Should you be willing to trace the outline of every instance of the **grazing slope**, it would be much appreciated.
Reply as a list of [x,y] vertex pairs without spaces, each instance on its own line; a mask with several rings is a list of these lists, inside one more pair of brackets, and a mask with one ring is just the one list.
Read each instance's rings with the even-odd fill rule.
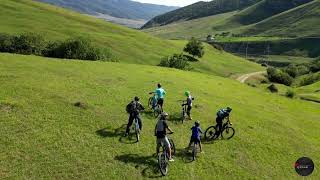
[[[293,167],[294,162],[301,156],[310,156],[316,165],[320,163],[320,120],[319,104],[280,97],[229,79],[197,73],[149,66],[113,63],[55,60],[38,57],[7,54],[0,54],[0,162],[0,173],[2,178],[17,179],[136,179],[160,176],[157,170],[157,162],[153,155],[155,148],[153,132],[155,121],[148,112],[142,115],[144,123],[141,142],[136,144],[126,138],[121,138],[127,118],[124,107],[133,96],[138,95],[145,105],[148,97],[147,93],[151,91],[157,82],[162,82],[167,92],[165,110],[171,114],[169,123],[175,132],[171,137],[175,140],[177,151],[176,161],[171,163],[168,178],[173,179],[211,179],[213,174],[216,179],[300,179]],[[181,107],[178,100],[184,98],[183,92],[188,89],[195,95],[193,118],[200,121],[203,129],[214,123],[216,109],[229,105],[233,107],[232,118],[236,134],[232,140],[219,140],[213,143],[204,144],[204,153],[194,162],[190,164],[190,155],[186,154],[183,149],[188,143],[193,122],[188,121],[183,124],[176,120],[180,114]],[[316,168],[310,179],[320,179],[320,171]],[[74,107],[74,102],[82,102],[85,107]]]
[[160,15],[154,18],[145,24],[142,28],[143,29],[154,27],[161,26],[176,22],[195,19],[228,12],[242,9],[251,5],[252,5],[257,2],[262,1],[260,0],[213,0],[215,1],[205,2],[201,1],[191,5]]
[[[235,34],[239,34],[260,36],[283,37],[307,37],[314,36],[318,37],[320,35],[318,30],[320,25],[319,21],[320,19],[320,0],[315,0],[308,2],[311,0],[294,1],[264,0],[241,11],[236,11],[228,13],[211,16],[206,17],[189,21],[179,22],[174,24],[170,24],[166,26],[147,29],[145,31],[160,37],[171,39],[174,38],[188,38],[192,36],[204,38],[209,34],[214,34],[224,32],[230,32]],[[245,41],[246,37],[241,39]]]
[[[185,41],[169,41],[160,39],[139,31],[134,30],[76,13],[57,7],[41,3],[28,0],[3,0],[0,5],[0,22],[1,24],[0,33],[9,33],[18,34],[26,32],[35,32],[43,34],[48,38],[62,40],[75,36],[85,36],[90,38],[98,46],[111,48],[112,52],[120,62],[129,63],[136,63],[140,64],[157,65],[162,57],[170,55],[174,53],[180,53],[186,43]],[[224,52],[218,51],[206,44],[206,56],[199,62],[194,64],[195,70],[198,71],[227,76],[234,73],[246,73],[261,70],[260,66]]]

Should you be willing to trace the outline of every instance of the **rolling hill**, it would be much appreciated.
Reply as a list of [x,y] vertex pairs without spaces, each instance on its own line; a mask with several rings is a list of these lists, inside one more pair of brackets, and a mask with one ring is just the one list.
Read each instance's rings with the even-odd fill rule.
[[79,12],[92,15],[117,23],[126,25],[130,25],[130,27],[134,27],[139,28],[144,23],[154,17],[161,14],[177,9],[178,7],[167,6],[151,4],[137,2],[129,0],[110,0],[106,1],[96,0],[89,0],[91,1],[85,0],[37,0],[39,1],[48,3],[67,8],[75,10]]
[[153,27],[161,26],[169,24],[176,22],[190,20],[213,15],[229,12],[242,9],[249,6],[261,1],[262,0],[213,0],[215,1],[205,2],[201,1],[191,5],[184,7],[178,9],[158,16],[154,18],[148,22],[143,26],[142,25],[142,29],[145,29]]
[[[170,41],[157,38],[142,32],[117,25],[84,15],[50,5],[29,0],[4,0],[0,5],[0,20],[1,26],[0,33],[5,33],[18,34],[28,32],[32,33],[36,32],[43,35],[50,40],[64,40],[71,37],[85,36],[91,39],[96,46],[103,47],[111,49],[112,54],[122,63],[132,63],[153,65],[157,65],[162,57],[181,52],[187,41]],[[254,71],[258,71],[262,69],[258,64],[252,63],[240,58],[227,53],[216,50],[212,47],[206,44],[206,54],[199,62],[193,63],[194,71],[196,71],[225,76],[229,76],[233,74],[241,74]]]
[[[144,30],[145,31],[160,37],[170,39],[180,38],[179,39],[189,38],[193,36],[198,38],[205,39],[208,34],[217,34],[223,32],[229,32],[236,35],[253,36],[260,36],[289,38],[312,37],[318,37],[320,25],[318,22],[320,17],[320,2],[316,0],[311,1],[307,0],[296,1],[292,0],[288,1],[270,0],[264,0],[247,8],[240,11],[235,11],[217,15],[186,21],[174,23],[161,27],[157,27]],[[246,38],[242,38],[243,41],[246,41]]]
[[[151,66],[118,63],[56,60],[33,56],[26,56],[10,54],[0,54],[0,163],[0,173],[2,178],[15,179],[139,179],[160,177],[156,159],[153,155],[155,147],[155,139],[153,135],[155,120],[148,110],[142,115],[144,123],[141,142],[136,143],[122,137],[127,117],[124,106],[137,94],[145,105],[148,98],[147,93],[154,88],[157,82],[162,82],[167,92],[165,109],[170,115],[169,124],[176,133],[170,136],[175,140],[177,151],[175,162],[171,163],[167,179],[211,179],[213,174],[215,179],[302,179],[296,173],[293,167],[294,162],[300,157],[305,156],[312,158],[315,164],[320,164],[319,104],[277,96],[256,88],[252,88],[233,80],[199,73],[182,71]],[[190,163],[190,156],[184,149],[188,143],[193,122],[188,121],[183,124],[178,120],[181,108],[179,100],[183,98],[183,93],[186,89],[190,90],[195,98],[193,116],[195,120],[200,120],[203,130],[214,123],[215,110],[229,105],[234,108],[231,119],[236,130],[236,136],[230,140],[218,140],[213,143],[203,143],[204,153],[194,162]],[[320,171],[316,169],[309,179],[320,179]],[[77,101],[85,105],[79,107],[73,106]]]

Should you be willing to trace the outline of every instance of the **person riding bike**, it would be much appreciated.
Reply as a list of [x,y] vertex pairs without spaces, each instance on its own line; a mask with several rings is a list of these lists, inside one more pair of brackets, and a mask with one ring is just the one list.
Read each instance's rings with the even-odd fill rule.
[[164,97],[166,95],[166,91],[163,89],[161,84],[159,83],[158,82],[157,89],[153,92],[148,93],[151,94],[155,93],[155,94],[157,98],[157,104],[160,105],[160,106],[163,111]]
[[199,144],[200,152],[202,152],[201,139],[201,134],[203,133],[201,128],[200,127],[200,122],[198,121],[197,120],[192,128],[191,127],[192,133],[189,144],[187,148],[189,149],[190,148],[192,143],[197,143]]
[[166,121],[168,116],[168,113],[164,112],[159,116],[157,123],[155,127],[155,135],[157,138],[156,142],[157,144],[156,149],[156,153],[159,154],[161,145],[162,143],[168,151],[169,153],[169,161],[174,161],[173,157],[172,159],[172,154],[170,142],[169,142],[166,131],[168,129],[172,134],[173,132],[168,125]]
[[140,100],[139,97],[136,96],[132,102],[127,105],[127,112],[129,113],[129,117],[127,126],[125,136],[129,136],[128,135],[130,131],[130,128],[132,124],[134,119],[137,119],[139,124],[140,132],[142,129],[142,121],[140,115],[140,111],[141,111],[145,109],[141,103],[138,101]]
[[[216,134],[217,136],[220,135],[223,125],[223,120],[226,119],[230,121],[230,114],[232,110],[232,108],[228,107],[224,109],[220,109],[217,113],[216,121],[218,129],[217,128]],[[230,123],[231,125],[231,122]]]
[[192,102],[194,99],[191,95],[190,91],[186,91],[185,94],[186,97],[187,95],[187,100],[185,104],[182,104],[182,106],[188,105],[187,106],[187,114],[190,120],[192,120],[191,113],[192,106]]

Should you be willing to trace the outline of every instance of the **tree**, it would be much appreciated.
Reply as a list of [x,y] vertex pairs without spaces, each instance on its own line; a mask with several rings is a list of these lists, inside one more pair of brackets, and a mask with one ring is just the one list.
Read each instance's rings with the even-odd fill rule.
[[196,56],[200,58],[204,55],[204,47],[201,41],[197,40],[193,37],[191,39],[186,46],[185,45],[184,51],[190,54],[194,57]]

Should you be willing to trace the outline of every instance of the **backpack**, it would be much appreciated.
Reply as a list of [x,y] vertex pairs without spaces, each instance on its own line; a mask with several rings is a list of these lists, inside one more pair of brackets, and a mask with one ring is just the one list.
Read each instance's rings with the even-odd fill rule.
[[135,108],[134,105],[134,101],[131,101],[126,107],[126,112],[130,114],[131,113],[133,112]]

